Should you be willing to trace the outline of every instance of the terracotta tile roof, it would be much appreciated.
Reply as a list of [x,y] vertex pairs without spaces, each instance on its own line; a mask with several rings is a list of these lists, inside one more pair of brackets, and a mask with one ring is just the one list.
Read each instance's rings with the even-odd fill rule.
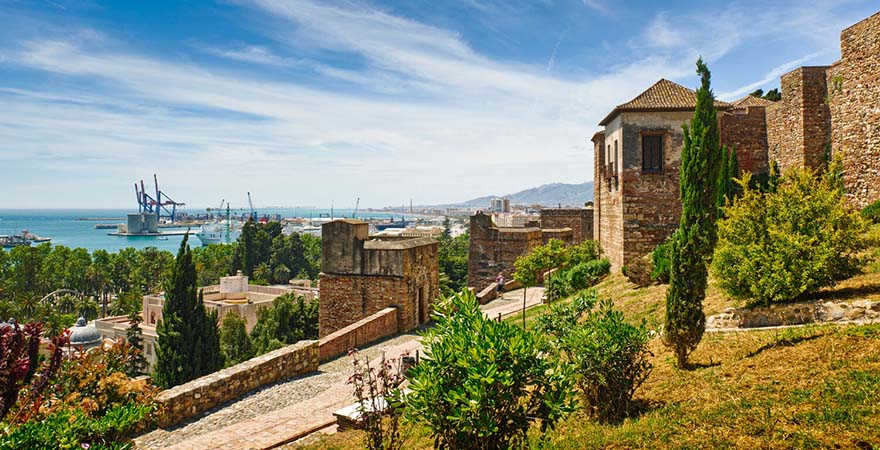
[[[603,126],[610,122],[619,112],[632,111],[683,111],[694,110],[696,106],[696,92],[678,84],[665,79],[661,79],[629,102],[619,105],[602,120],[599,125]],[[728,109],[731,105],[716,99],[715,105],[719,110]]]
[[766,107],[775,104],[773,101],[760,97],[749,95],[745,97],[731,103],[732,107],[738,109],[744,108],[752,106],[759,106]]

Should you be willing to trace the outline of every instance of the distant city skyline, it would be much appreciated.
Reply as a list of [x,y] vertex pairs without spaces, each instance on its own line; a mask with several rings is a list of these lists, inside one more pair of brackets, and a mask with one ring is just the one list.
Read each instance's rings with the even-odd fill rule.
[[797,2],[791,1],[612,2],[608,0],[533,1],[467,0],[444,2],[416,1],[397,2],[276,0],[101,2],[56,0],[52,1],[0,1],[0,190],[0,208],[135,208],[133,183],[141,179],[150,185],[155,172],[163,189],[188,205],[215,206],[223,199],[245,207],[249,190],[257,204],[353,207],[359,196],[362,207],[451,203],[488,195],[500,195],[555,182],[578,184],[592,179],[592,137],[604,115],[663,77],[692,88],[696,86],[694,61],[701,54],[712,69],[714,91],[721,100],[736,100],[754,90],[778,88],[780,75],[800,65],[827,65],[839,59],[839,31],[878,11],[874,1]]

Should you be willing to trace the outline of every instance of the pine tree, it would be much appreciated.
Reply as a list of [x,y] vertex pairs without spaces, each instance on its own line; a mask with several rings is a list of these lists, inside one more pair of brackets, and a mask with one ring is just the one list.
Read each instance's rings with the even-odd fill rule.
[[126,364],[126,374],[130,377],[134,377],[143,374],[148,365],[147,361],[144,355],[143,336],[140,324],[142,321],[142,317],[139,311],[132,310],[128,316],[129,322],[129,326],[126,331],[126,339],[134,353],[129,359]]
[[169,280],[166,285],[162,319],[157,326],[158,341],[157,356],[157,363],[154,379],[157,385],[168,388],[181,384],[214,371],[222,367],[222,357],[219,353],[219,338],[217,330],[216,313],[206,314],[202,297],[196,286],[196,271],[186,237],[184,238]]
[[681,158],[680,187],[680,197],[682,204],[682,214],[679,228],[672,246],[670,284],[667,293],[665,333],[664,337],[666,344],[674,349],[679,367],[687,367],[689,356],[701,340],[705,327],[705,316],[702,305],[707,285],[707,261],[710,257],[717,234],[715,223],[718,215],[718,191],[722,161],[717,116],[714,104],[714,96],[710,88],[710,72],[700,57],[697,63],[697,72],[701,78],[701,86],[697,92],[697,105],[690,127],[683,125],[684,145]]

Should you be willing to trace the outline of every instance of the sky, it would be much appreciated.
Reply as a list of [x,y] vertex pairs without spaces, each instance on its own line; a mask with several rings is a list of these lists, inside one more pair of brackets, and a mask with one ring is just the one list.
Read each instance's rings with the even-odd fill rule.
[[310,0],[134,1],[0,0],[0,203],[0,208],[136,208],[133,183],[157,174],[163,191],[192,207],[215,206],[224,198],[234,206],[244,207],[250,191],[257,206],[353,206],[359,197],[361,206],[446,203],[513,192],[548,183],[579,183],[592,180],[592,138],[603,116],[662,78],[695,88],[694,61],[702,55],[712,71],[713,92],[723,100],[735,100],[756,89],[778,87],[780,75],[802,65],[826,65],[838,60],[840,31],[879,10],[877,1],[732,1],[492,0],[314,1]]

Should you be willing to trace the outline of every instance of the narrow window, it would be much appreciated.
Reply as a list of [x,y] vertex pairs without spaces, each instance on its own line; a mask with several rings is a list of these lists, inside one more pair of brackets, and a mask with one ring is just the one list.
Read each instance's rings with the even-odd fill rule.
[[614,139],[614,162],[615,174],[618,175],[620,174],[619,158],[618,147],[618,141]]
[[654,134],[652,135],[642,135],[642,171],[645,173],[659,173],[663,171],[663,154],[662,150],[663,142],[663,136],[658,134]]

